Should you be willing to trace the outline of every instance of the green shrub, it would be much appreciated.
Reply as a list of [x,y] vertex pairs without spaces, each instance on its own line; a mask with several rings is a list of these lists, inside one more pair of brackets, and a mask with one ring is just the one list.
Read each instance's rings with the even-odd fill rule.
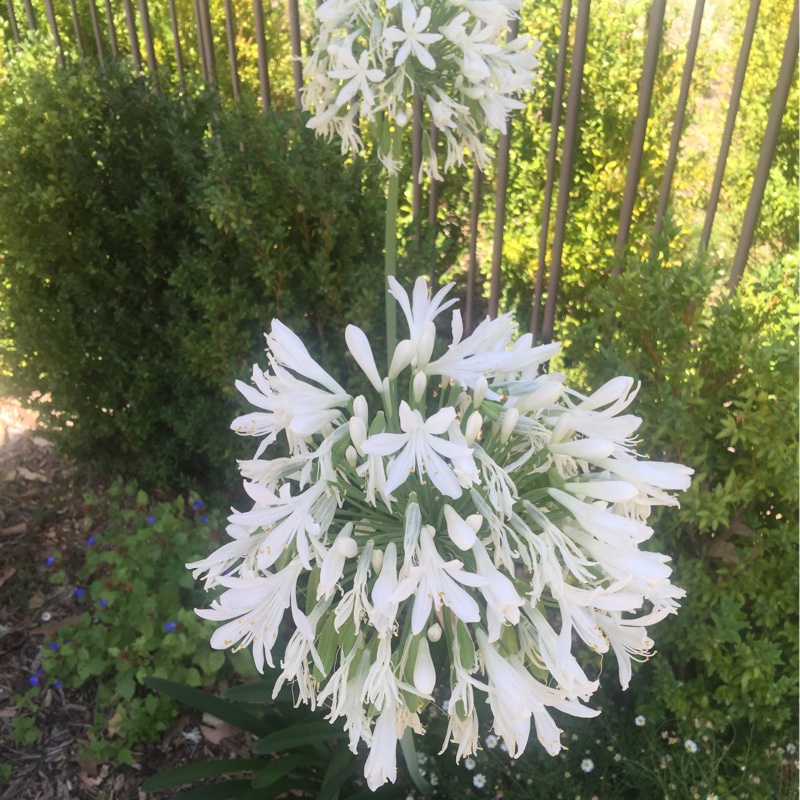
[[8,79],[0,84],[0,253],[3,275],[0,341],[11,392],[22,399],[40,391],[36,406],[48,427],[60,437],[71,453],[108,469],[175,486],[216,477],[251,450],[236,444],[227,426],[242,407],[232,380],[247,377],[263,346],[262,333],[275,315],[296,326],[334,373],[346,370],[339,351],[328,352],[327,333],[347,314],[370,326],[382,280],[377,231],[382,204],[363,190],[361,172],[349,168],[295,116],[281,119],[247,106],[228,112],[211,93],[190,97],[153,93],[146,81],[116,62],[103,74],[87,65],[57,69],[34,49],[24,51],[7,66]]
[[654,633],[660,653],[634,687],[638,706],[650,717],[676,720],[680,734],[689,737],[696,723],[726,730],[732,755],[764,752],[782,741],[795,741],[797,728],[798,606],[797,541],[797,419],[798,413],[796,263],[788,257],[747,276],[737,295],[732,298],[713,263],[676,257],[666,237],[653,243],[653,257],[646,263],[629,262],[623,274],[595,298],[598,307],[609,308],[609,319],[571,329],[567,356],[593,387],[616,374],[630,374],[643,380],[633,411],[644,419],[640,432],[653,457],[687,464],[696,470],[691,489],[681,497],[681,509],[667,509],[656,521],[655,549],[673,554],[675,582],[688,592],[678,615],[660,624]]

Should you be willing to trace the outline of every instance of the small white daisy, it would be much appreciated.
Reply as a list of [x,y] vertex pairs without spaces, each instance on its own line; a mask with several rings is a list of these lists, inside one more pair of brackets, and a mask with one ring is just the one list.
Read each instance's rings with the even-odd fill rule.
[[791,755],[795,754],[797,750],[796,745],[793,743],[788,743],[786,746],[786,752],[790,754]]
[[486,783],[486,776],[478,772],[473,779],[473,783],[476,788],[483,788]]
[[448,713],[449,709],[449,700],[444,700],[441,705],[442,710],[444,713]]
[[502,752],[507,753],[508,753],[508,748],[503,741],[500,741],[499,747]]
[[594,768],[594,764],[592,760],[588,758],[582,760],[581,764],[581,768],[584,773],[588,773],[592,772]]
[[476,766],[476,762],[473,758],[468,756],[464,761],[464,766],[468,771],[474,770]]
[[494,749],[498,744],[498,738],[493,734],[489,734],[485,739],[486,746],[490,749]]
[[719,796],[715,793],[714,793],[707,795],[707,796],[706,800],[719,800]]
[[695,742],[690,739],[684,741],[684,746],[687,752],[693,754],[697,752],[698,748]]
[[418,765],[423,765],[427,763],[428,759],[427,755],[421,752],[416,752],[416,758]]
[[620,762],[623,758],[622,754],[620,753],[616,753],[614,756],[614,761],[616,762]]
[[439,780],[438,776],[434,773],[430,773],[429,781],[432,786],[436,786],[439,784]]
[[646,722],[646,718],[642,715],[637,715],[639,716],[636,716],[634,721],[636,726],[641,727],[645,726]]

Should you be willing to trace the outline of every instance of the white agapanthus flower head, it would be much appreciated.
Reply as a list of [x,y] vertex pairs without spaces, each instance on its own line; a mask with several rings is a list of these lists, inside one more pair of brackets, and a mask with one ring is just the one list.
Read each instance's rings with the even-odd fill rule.
[[[614,652],[623,689],[631,679],[631,661],[648,659],[654,644],[645,629],[677,610],[682,591],[671,584],[667,557],[643,548],[653,531],[646,523],[652,506],[678,504],[670,492],[688,488],[691,469],[641,459],[634,450],[640,419],[627,411],[638,390],[630,378],[616,378],[587,396],[567,386],[563,375],[540,370],[560,349],[556,343],[533,348],[530,335],[519,336],[509,315],[484,321],[466,337],[458,309],[451,312],[449,342],[437,338],[435,320],[450,308],[449,285],[432,298],[424,279],[417,280],[410,298],[392,277],[389,286],[408,323],[408,337],[399,343],[386,376],[378,370],[367,336],[353,325],[346,328],[347,345],[374,388],[372,395],[353,397],[314,361],[298,337],[276,320],[268,337],[270,370],[253,369],[253,385],[238,385],[254,409],[233,421],[236,432],[262,439],[254,459],[241,464],[252,509],[233,513],[227,530],[232,540],[207,558],[187,566],[210,587],[226,589],[201,616],[222,622],[210,641],[215,649],[252,647],[258,671],[280,662],[276,688],[294,682],[298,700],[327,708],[330,721],[342,718],[354,753],[362,740],[370,749],[364,773],[372,790],[396,777],[396,744],[407,728],[422,733],[425,709],[438,700],[449,719],[445,743],[455,742],[459,759],[475,755],[480,744],[476,701],[483,698],[493,713],[493,737],[518,758],[533,734],[551,755],[563,749],[557,714],[591,717],[598,713],[585,705],[598,687],[602,653]],[[269,460],[263,446],[284,439],[291,455]]]
[[[510,38],[507,28],[520,6],[519,0],[426,0],[364,0],[326,0],[316,11],[320,27],[315,49],[305,65],[304,108],[313,114],[307,125],[323,136],[340,138],[343,152],[358,152],[362,147],[360,124],[374,124],[379,157],[391,174],[401,167],[396,149],[393,153],[391,131],[406,128],[416,112],[435,125],[446,146],[443,170],[462,164],[467,154],[483,169],[489,157],[482,135],[487,131],[506,132],[506,120],[512,109],[525,107],[519,99],[531,86],[538,44],[526,36]],[[436,179],[442,179],[438,158],[425,125],[422,170]]]

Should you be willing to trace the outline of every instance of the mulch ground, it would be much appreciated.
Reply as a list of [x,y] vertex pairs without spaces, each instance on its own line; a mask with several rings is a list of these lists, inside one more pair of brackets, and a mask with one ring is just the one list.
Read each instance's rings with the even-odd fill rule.
[[[201,719],[191,713],[181,717],[161,741],[134,749],[134,765],[122,766],[95,763],[80,754],[99,709],[94,686],[88,684],[78,689],[54,688],[46,677],[33,689],[34,707],[21,709],[18,698],[31,690],[30,681],[40,667],[41,649],[63,619],[75,612],[69,587],[51,585],[45,559],[56,549],[68,553],[74,543],[85,540],[83,492],[103,489],[74,466],[58,458],[49,442],[37,432],[34,418],[14,402],[0,401],[0,799],[61,800],[68,799],[136,800],[157,795],[146,795],[138,789],[146,778],[167,768],[201,760],[240,757],[242,742],[234,736],[215,743],[201,733]],[[32,744],[20,744],[9,738],[15,716],[33,718],[42,736]],[[158,793],[159,798],[170,797],[170,793]]]

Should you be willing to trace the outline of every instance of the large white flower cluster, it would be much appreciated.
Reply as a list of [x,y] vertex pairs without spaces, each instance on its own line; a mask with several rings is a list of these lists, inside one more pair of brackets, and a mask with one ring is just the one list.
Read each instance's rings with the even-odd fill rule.
[[[507,42],[506,34],[508,22],[520,7],[521,0],[438,0],[427,5],[421,0],[326,0],[316,11],[321,28],[315,50],[305,66],[304,109],[314,111],[308,125],[326,138],[341,137],[343,152],[361,150],[360,120],[377,123],[378,155],[392,174],[401,166],[397,152],[392,152],[390,128],[405,126],[413,116],[415,93],[424,117],[434,122],[446,142],[445,170],[462,163],[467,152],[482,169],[489,158],[481,135],[488,130],[506,132],[506,118],[512,109],[524,107],[517,98],[529,89],[537,62],[534,54],[536,47],[526,35]],[[423,169],[436,179],[442,179],[436,154],[426,130],[423,146]]]
[[[452,343],[438,349],[434,318],[452,304],[445,287],[431,299],[425,280],[418,279],[411,298],[390,278],[391,291],[408,321],[408,337],[398,344],[386,376],[377,369],[366,334],[352,324],[345,330],[348,348],[374,388],[374,398],[353,397],[314,361],[298,337],[276,320],[268,337],[270,371],[253,368],[253,385],[237,384],[256,409],[232,423],[237,433],[263,437],[255,459],[240,463],[253,508],[230,516],[229,542],[208,558],[187,566],[225,592],[200,616],[223,622],[210,639],[213,648],[252,648],[257,669],[274,665],[273,650],[282,652],[276,690],[292,681],[299,701],[327,706],[331,722],[343,716],[354,752],[362,739],[371,748],[364,773],[372,789],[396,777],[396,743],[407,728],[422,732],[420,713],[434,701],[435,687],[446,687],[449,740],[458,744],[458,758],[475,753],[479,743],[476,692],[492,707],[494,730],[515,757],[523,753],[532,723],[541,745],[553,755],[563,747],[552,711],[586,717],[599,713],[583,705],[598,687],[599,665],[590,675],[573,652],[576,641],[598,654],[614,651],[623,688],[629,684],[632,659],[646,659],[654,646],[645,628],[675,611],[683,592],[671,584],[667,556],[639,549],[653,532],[646,522],[652,506],[677,504],[669,492],[688,488],[690,468],[640,459],[632,449],[639,418],[625,411],[637,392],[630,378],[616,378],[586,397],[565,386],[563,374],[541,374],[541,366],[558,352],[559,344],[532,347],[529,334],[518,338],[510,316],[487,319],[465,337],[459,312],[452,313]],[[260,456],[278,437],[285,437],[291,455],[269,460]]]

